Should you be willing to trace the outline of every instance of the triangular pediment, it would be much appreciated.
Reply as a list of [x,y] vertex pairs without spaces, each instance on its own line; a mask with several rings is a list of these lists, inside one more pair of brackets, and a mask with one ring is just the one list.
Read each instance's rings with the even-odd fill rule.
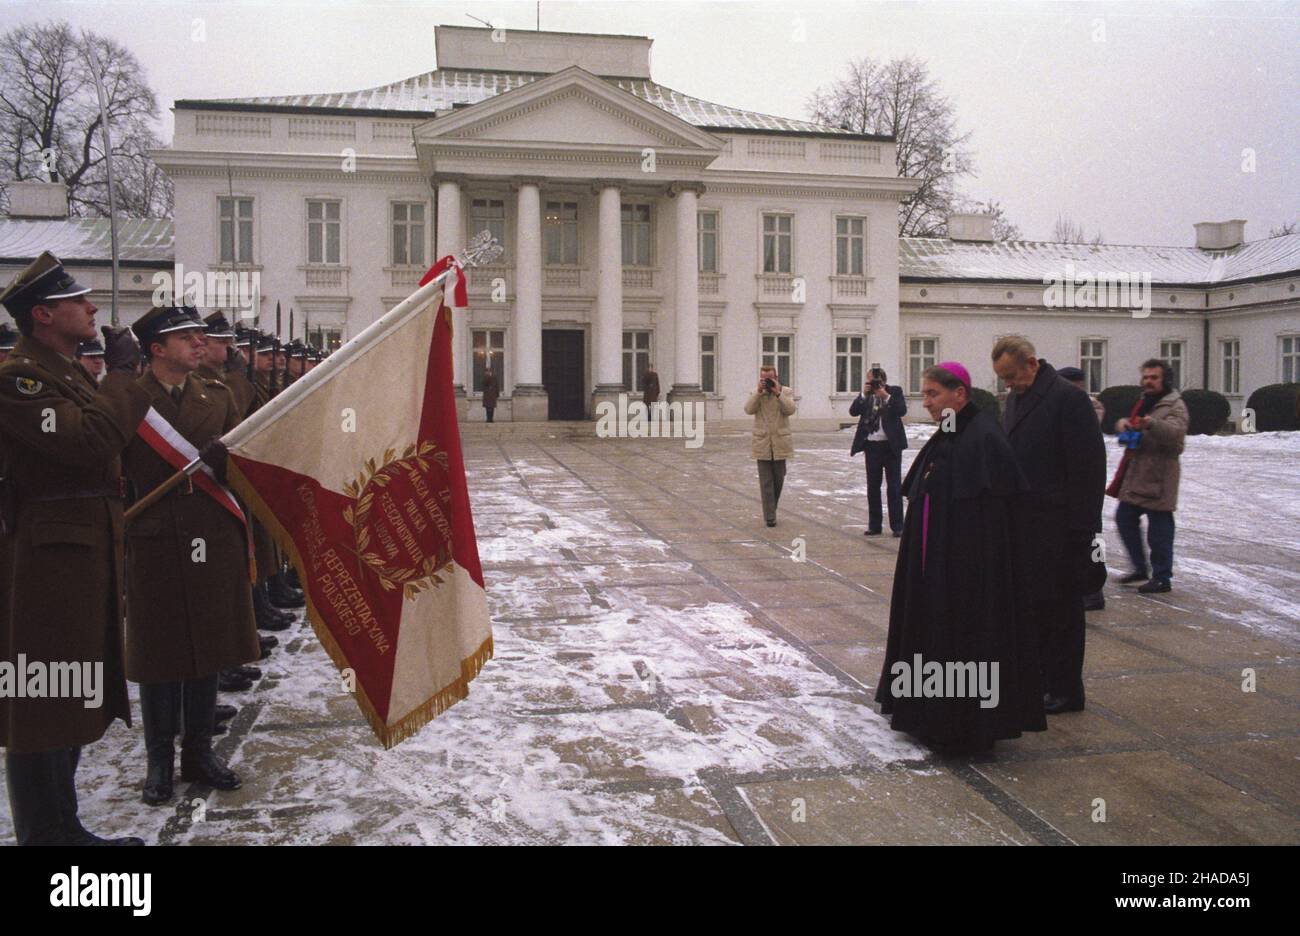
[[517,143],[640,148],[649,147],[719,152],[722,141],[677,117],[575,66],[446,116],[439,117],[415,128],[416,144],[459,143]]

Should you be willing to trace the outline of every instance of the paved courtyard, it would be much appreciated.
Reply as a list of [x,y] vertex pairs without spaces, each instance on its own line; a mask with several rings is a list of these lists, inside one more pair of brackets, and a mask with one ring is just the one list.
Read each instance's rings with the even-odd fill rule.
[[[776,528],[763,525],[747,431],[711,428],[703,448],[688,449],[678,440],[598,440],[591,424],[467,426],[466,454],[497,651],[463,701],[391,752],[380,749],[306,624],[286,633],[255,689],[231,699],[243,707],[219,747],[246,780],[233,795],[178,787],[178,809],[150,809],[138,801],[145,757],[140,730],[117,726],[82,758],[83,820],[100,833],[132,831],[158,843],[575,843],[1300,844],[1300,527],[1294,434],[1188,441],[1172,594],[1149,597],[1109,584],[1106,611],[1088,615],[1087,711],[1051,718],[1049,731],[998,744],[994,755],[942,758],[890,730],[871,702],[881,667],[896,540],[863,537],[866,509],[861,459],[849,460],[846,432],[799,432]],[[1121,546],[1107,518],[1111,569],[1124,569]],[[0,840],[13,838],[5,804],[0,804]]]

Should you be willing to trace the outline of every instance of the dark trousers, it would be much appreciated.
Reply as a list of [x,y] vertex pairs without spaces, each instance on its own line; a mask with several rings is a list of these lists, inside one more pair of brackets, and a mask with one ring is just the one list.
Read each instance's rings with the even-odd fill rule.
[[1085,616],[1082,599],[1076,594],[1068,594],[1061,597],[1037,602],[1034,607],[1040,624],[1040,652],[1044,691],[1052,695],[1065,697],[1083,704],[1085,700],[1084,686],[1082,676],[1085,652]]
[[176,735],[182,733],[182,751],[195,753],[209,749],[214,729],[218,677],[214,674],[203,678],[167,683],[149,683],[140,685],[141,711],[147,752],[152,757],[168,760],[174,757]]
[[882,528],[882,506],[880,489],[883,475],[886,486],[888,501],[888,512],[891,532],[899,532],[903,529],[904,515],[903,500],[901,492],[901,453],[894,451],[888,441],[867,441],[865,450],[869,514],[869,529],[874,532],[880,532]]
[[494,411],[495,407],[485,407],[486,417],[486,422],[491,424],[494,420]]
[[765,460],[759,459],[757,463],[761,495],[765,520],[769,522],[774,522],[776,518],[776,511],[781,493],[786,472],[786,463],[785,459],[777,460]]
[[73,843],[85,831],[79,823],[75,776],[80,754],[80,746],[33,753],[5,752],[5,765],[8,794],[17,845],[52,845]]
[[1124,502],[1119,502],[1115,517],[1118,531],[1131,560],[1133,571],[1145,574],[1149,570],[1142,542],[1140,519],[1144,513],[1148,518],[1147,541],[1150,553],[1150,568],[1151,578],[1157,581],[1171,581],[1172,575],[1175,524],[1173,512],[1148,509]]

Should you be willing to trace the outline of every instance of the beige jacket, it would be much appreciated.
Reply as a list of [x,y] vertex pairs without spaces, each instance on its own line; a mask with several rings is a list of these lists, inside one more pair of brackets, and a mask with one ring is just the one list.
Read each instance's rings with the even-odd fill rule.
[[1178,391],[1174,390],[1162,398],[1148,414],[1152,421],[1142,432],[1141,445],[1129,453],[1129,458],[1119,490],[1119,501],[1153,510],[1176,511],[1180,476],[1179,457],[1183,451],[1190,415]]
[[755,417],[752,438],[752,458],[759,460],[783,460],[793,456],[793,443],[788,417],[796,413],[796,405],[791,387],[783,387],[778,398],[766,393],[752,392],[745,404],[744,412]]

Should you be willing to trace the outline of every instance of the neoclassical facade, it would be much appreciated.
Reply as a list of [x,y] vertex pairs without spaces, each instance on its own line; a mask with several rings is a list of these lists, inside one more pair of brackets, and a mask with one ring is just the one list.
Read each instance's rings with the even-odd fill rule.
[[467,419],[481,418],[482,374],[490,362],[500,377],[499,419],[589,418],[599,400],[640,389],[641,375],[652,366],[670,399],[705,400],[710,418],[738,418],[761,359],[776,364],[809,417],[843,417],[870,363],[894,370],[899,362],[897,203],[915,184],[896,177],[892,140],[711,104],[653,82],[648,38],[440,27],[436,35],[437,70],[380,88],[321,96],[177,101],[174,144],[155,155],[176,186],[176,260],[186,268],[258,273],[262,327],[276,302],[295,309],[295,331],[324,346],[350,338],[413,290],[421,273],[438,256],[459,252],[469,236],[489,229],[506,247],[497,265],[472,271],[469,310],[456,337],[455,377]]

